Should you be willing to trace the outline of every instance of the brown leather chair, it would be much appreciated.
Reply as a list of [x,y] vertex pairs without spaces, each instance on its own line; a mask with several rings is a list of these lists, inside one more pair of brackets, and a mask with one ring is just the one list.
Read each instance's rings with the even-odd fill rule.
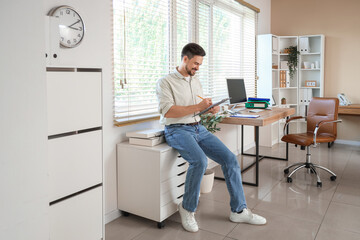
[[307,168],[309,172],[317,174],[317,186],[321,188],[322,182],[315,168],[323,169],[331,174],[330,180],[335,181],[336,177],[336,174],[324,167],[310,162],[310,146],[313,145],[315,146],[319,143],[330,143],[334,142],[337,136],[337,123],[342,121],[337,119],[338,117],[338,112],[339,100],[336,98],[322,98],[314,97],[309,104],[306,120],[307,120],[307,133],[289,134],[285,134],[285,130],[290,122],[297,119],[305,118],[306,117],[299,116],[293,117],[287,120],[284,129],[284,135],[281,140],[288,143],[292,143],[296,145],[300,145],[302,149],[307,149],[306,162],[296,163],[284,169],[285,174],[289,174],[289,169],[296,166],[296,168],[287,176],[287,182],[292,182],[292,175],[297,171],[303,168]]

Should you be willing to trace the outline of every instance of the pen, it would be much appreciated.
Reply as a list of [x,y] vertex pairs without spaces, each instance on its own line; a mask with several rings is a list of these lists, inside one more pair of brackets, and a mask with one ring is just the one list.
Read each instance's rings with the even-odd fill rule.
[[196,96],[200,98],[203,100],[204,100],[204,98],[198,95]]

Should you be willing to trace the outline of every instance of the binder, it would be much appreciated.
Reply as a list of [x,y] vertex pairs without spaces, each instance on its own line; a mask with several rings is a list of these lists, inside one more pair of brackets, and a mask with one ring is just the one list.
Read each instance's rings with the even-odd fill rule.
[[307,101],[309,104],[312,98],[313,98],[313,94],[312,89],[306,89],[307,91]]
[[246,104],[245,102],[245,107],[248,108],[267,108],[269,104],[268,102],[247,102]]
[[299,99],[300,105],[305,104],[304,91],[307,89],[300,88],[299,91]]
[[261,101],[262,102],[267,101],[265,102],[270,102],[270,98],[248,98],[248,101],[251,102]]

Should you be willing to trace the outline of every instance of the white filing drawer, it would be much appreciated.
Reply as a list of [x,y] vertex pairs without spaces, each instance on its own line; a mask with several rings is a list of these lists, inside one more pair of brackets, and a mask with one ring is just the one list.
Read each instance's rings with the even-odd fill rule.
[[98,184],[102,182],[102,130],[90,132],[52,139],[48,141],[49,176],[50,202]]
[[100,240],[102,236],[102,187],[98,187],[83,193],[75,196],[50,206],[49,218],[50,220],[50,240]]
[[101,116],[102,117],[101,105],[102,101],[101,96],[101,72],[47,72],[47,101],[48,123],[48,135],[53,135],[80,130],[102,126]]
[[118,208],[123,211],[131,213],[159,222],[161,222],[177,211],[177,205],[182,199],[184,192],[184,185],[188,164],[183,158],[179,157],[179,153],[165,143],[152,147],[139,146],[135,145],[131,145],[127,142],[117,144],[118,190]]

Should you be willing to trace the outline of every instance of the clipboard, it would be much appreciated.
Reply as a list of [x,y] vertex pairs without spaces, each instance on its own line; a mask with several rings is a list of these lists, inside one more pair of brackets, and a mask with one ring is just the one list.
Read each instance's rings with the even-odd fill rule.
[[220,101],[213,104],[204,110],[194,115],[195,116],[204,114],[206,112],[212,108],[221,104],[227,101],[228,100],[232,99],[230,98],[226,98],[221,100]]

